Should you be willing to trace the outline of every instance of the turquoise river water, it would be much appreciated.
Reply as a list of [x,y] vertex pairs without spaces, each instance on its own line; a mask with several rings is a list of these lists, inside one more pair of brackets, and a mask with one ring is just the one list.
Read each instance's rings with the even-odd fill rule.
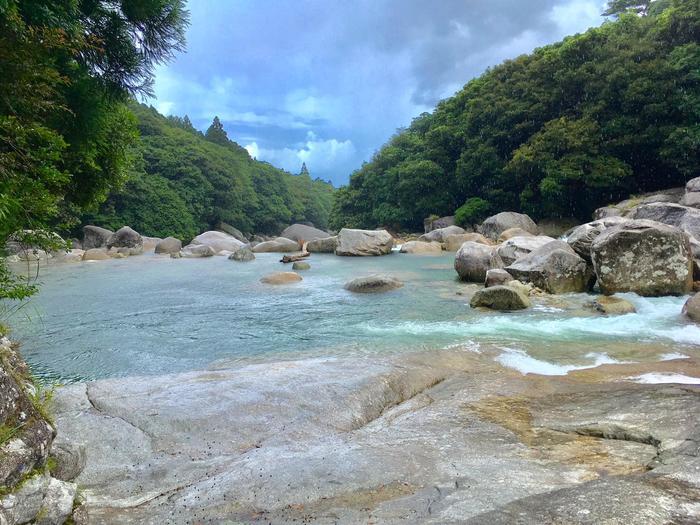
[[[486,349],[501,363],[522,371],[557,375],[603,363],[661,360],[700,355],[700,327],[686,321],[680,314],[685,297],[648,299],[626,294],[639,310],[636,314],[604,318],[585,305],[593,298],[582,294],[541,298],[531,310],[514,313],[493,313],[469,309],[468,298],[476,286],[458,282],[452,266],[454,254],[432,257],[395,254],[376,258],[348,258],[315,254],[309,260],[313,269],[303,272],[303,282],[282,286],[269,286],[258,282],[265,273],[291,269],[279,263],[280,254],[259,254],[253,263],[237,263],[222,257],[177,260],[151,255],[99,262],[52,264],[41,270],[41,292],[12,319],[15,338],[22,341],[23,354],[41,378],[63,382],[129,375],[157,374],[236,365],[248,362],[322,356],[338,357],[453,347],[478,353]],[[342,287],[347,280],[371,273],[389,273],[406,282],[404,288],[385,294],[351,294]]]

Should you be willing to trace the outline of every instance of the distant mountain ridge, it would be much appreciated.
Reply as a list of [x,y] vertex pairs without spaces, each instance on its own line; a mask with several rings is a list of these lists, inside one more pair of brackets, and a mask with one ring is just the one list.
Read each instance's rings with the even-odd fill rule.
[[330,183],[309,177],[308,171],[295,175],[274,167],[270,164],[252,159],[244,148],[229,139],[217,118],[206,134],[194,128],[187,117],[165,117],[151,107],[134,103],[129,107],[136,117],[141,136],[140,144],[134,152],[134,162],[127,181],[120,190],[112,192],[97,211],[83,215],[83,223],[93,223],[113,230],[127,224],[146,236],[172,236],[188,239],[224,221],[247,233],[276,234],[291,223],[310,222],[320,228],[327,228],[334,188]]

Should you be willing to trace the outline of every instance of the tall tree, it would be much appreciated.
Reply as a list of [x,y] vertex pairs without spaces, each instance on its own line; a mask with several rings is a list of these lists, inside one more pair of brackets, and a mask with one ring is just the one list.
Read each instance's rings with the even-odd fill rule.
[[230,142],[228,136],[218,116],[215,116],[212,123],[206,131],[205,136],[206,140],[217,144],[227,146]]

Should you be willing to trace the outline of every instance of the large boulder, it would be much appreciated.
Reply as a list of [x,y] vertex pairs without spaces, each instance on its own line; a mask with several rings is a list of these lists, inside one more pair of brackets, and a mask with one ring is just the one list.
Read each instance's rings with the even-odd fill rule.
[[491,267],[494,247],[480,243],[471,241],[466,241],[457,252],[455,258],[454,267],[461,280],[472,282],[484,282],[487,272]]
[[275,272],[277,273],[270,274],[262,278],[261,277],[261,282],[267,284],[275,285],[288,284],[297,282],[302,281],[302,277],[296,273],[292,272]]
[[309,226],[302,224],[294,224],[282,230],[280,237],[297,241],[310,241],[320,239],[324,239],[329,237],[329,233],[314,227]]
[[426,255],[442,255],[442,245],[438,242],[409,241],[401,245],[400,253]]
[[87,225],[83,227],[83,232],[82,249],[87,250],[97,248],[105,247],[112,236],[114,232],[94,225]]
[[155,254],[170,254],[178,252],[182,249],[182,243],[179,239],[172,237],[166,237],[166,238],[157,243],[155,247]]
[[335,254],[341,256],[375,256],[386,255],[391,253],[394,241],[392,236],[385,230],[365,230],[342,228],[338,235],[338,246],[336,247]]
[[680,295],[689,292],[692,288],[692,258],[688,236],[678,228],[649,220],[632,220],[604,230],[592,243],[591,256],[600,289],[606,296],[619,292],[633,292],[645,296]]
[[514,212],[502,212],[486,219],[478,229],[480,233],[491,239],[495,240],[505,231],[511,228],[520,228],[534,235],[538,235],[538,228],[534,221],[527,215]]
[[128,226],[124,226],[115,232],[108,240],[106,246],[108,249],[115,248],[127,248],[131,249],[130,254],[136,254],[143,251],[143,239],[140,234]]
[[434,230],[444,228],[455,225],[455,216],[448,216],[437,218],[433,216],[424,220],[424,230],[426,234]]
[[155,247],[163,240],[160,238],[154,237],[142,236],[143,242],[143,251],[147,252],[154,251]]
[[700,293],[696,293],[689,298],[685,303],[682,310],[683,315],[684,315],[696,322],[700,322]]
[[590,253],[591,245],[597,236],[603,231],[608,228],[629,220],[623,217],[617,216],[612,216],[601,219],[580,225],[566,234],[566,241],[577,254],[588,261],[591,259]]
[[249,242],[248,240],[242,232],[233,226],[229,224],[222,221],[217,224],[217,229],[231,236],[245,244]]
[[421,235],[418,239],[419,241],[428,242],[438,242],[442,243],[451,235],[465,234],[467,232],[462,228],[454,225],[443,228],[435,229],[428,233]]
[[[217,252],[211,246],[204,244],[191,244],[184,247],[179,253],[180,256],[184,258],[201,258],[214,256]],[[171,253],[171,257],[175,254]]]
[[233,236],[223,232],[217,231],[207,231],[197,236],[191,241],[190,245],[200,245],[209,246],[214,252],[216,254],[223,251],[235,252],[245,244]]
[[463,234],[452,234],[447,236],[443,242],[443,248],[445,251],[454,252],[458,251],[464,242],[476,242],[487,245],[491,245],[492,241],[489,240],[480,233],[465,233]]
[[300,247],[297,241],[282,237],[277,237],[275,239],[259,243],[254,246],[252,251],[255,253],[286,253],[299,251]]
[[306,250],[311,253],[334,253],[337,247],[338,243],[338,238],[339,237],[335,236],[312,240],[308,242],[306,246]]
[[92,249],[85,250],[82,257],[82,260],[87,261],[94,261],[105,260],[110,258],[110,256],[105,248],[90,248]]
[[494,267],[502,267],[507,266],[513,263],[518,259],[547,244],[555,240],[554,238],[546,236],[518,236],[510,239],[498,246],[494,252],[494,260],[491,265]]
[[628,216],[634,219],[643,219],[650,220],[677,227],[696,239],[700,241],[700,210],[674,203],[663,203],[658,203],[642,204],[633,209]]
[[584,292],[588,289],[591,283],[592,272],[585,260],[575,253],[573,249],[564,241],[554,240],[524,256],[519,259],[504,269],[516,279],[524,282],[531,283],[538,288],[550,293]]
[[471,308],[484,307],[495,310],[506,311],[518,310],[528,308],[531,304],[529,298],[520,291],[514,288],[507,286],[495,286],[479,290],[474,294],[470,302]]
[[403,286],[403,283],[399,280],[391,276],[385,275],[372,275],[368,276],[357,278],[345,284],[345,289],[352,292],[359,293],[376,293],[385,292],[399,288]]

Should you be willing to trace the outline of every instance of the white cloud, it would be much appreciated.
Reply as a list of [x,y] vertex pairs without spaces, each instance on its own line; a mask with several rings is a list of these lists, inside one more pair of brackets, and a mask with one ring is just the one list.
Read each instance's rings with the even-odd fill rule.
[[564,35],[579,33],[593,26],[599,25],[601,20],[601,14],[605,9],[607,1],[591,0],[573,0],[571,2],[553,6],[550,12],[549,17],[557,26],[561,34]]
[[294,148],[268,149],[260,147],[257,142],[248,143],[245,148],[253,158],[266,161],[293,173],[297,173],[304,161],[312,174],[316,171],[323,173],[336,169],[340,166],[346,166],[355,160],[356,149],[351,140],[340,141],[334,138],[330,139],[321,139],[312,132],[308,132],[306,141]]

